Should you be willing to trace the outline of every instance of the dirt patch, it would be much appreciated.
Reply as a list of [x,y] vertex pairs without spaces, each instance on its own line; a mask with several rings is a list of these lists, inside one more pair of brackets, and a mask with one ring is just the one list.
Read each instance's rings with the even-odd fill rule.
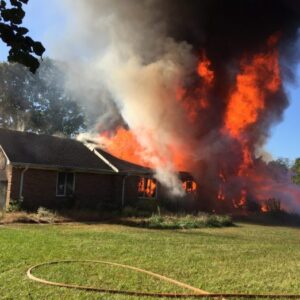
[[0,221],[0,224],[24,223],[29,223],[33,224],[46,223],[50,224],[57,223],[70,222],[70,219],[68,219],[59,215],[54,214],[52,215],[42,215],[38,213],[29,213],[21,211],[19,212],[11,212],[4,214],[4,215]]

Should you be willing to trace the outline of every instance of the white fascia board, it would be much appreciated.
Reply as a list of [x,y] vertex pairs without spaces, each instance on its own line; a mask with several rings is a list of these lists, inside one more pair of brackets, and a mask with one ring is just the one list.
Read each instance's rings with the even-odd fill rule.
[[0,151],[1,149],[7,161],[7,165],[9,165],[11,163],[10,160],[7,155],[2,146],[1,144],[0,147]]
[[110,162],[101,154],[96,150],[94,145],[88,143],[84,143],[85,146],[90,150],[106,164],[111,168],[112,168],[114,172],[119,173],[119,169]]

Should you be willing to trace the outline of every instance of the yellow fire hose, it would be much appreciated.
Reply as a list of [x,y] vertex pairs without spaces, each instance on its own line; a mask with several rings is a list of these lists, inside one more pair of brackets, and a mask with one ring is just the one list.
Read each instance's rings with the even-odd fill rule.
[[[34,281],[39,282],[43,284],[54,286],[90,291],[113,294],[119,294],[143,297],[154,297],[185,298],[191,297],[196,298],[217,298],[221,299],[230,298],[266,298],[273,299],[277,298],[296,299],[300,299],[300,294],[258,294],[236,293],[211,293],[176,280],[167,277],[153,272],[138,268],[128,265],[115,263],[106,261],[88,260],[62,260],[60,261],[54,261],[38,264],[31,267],[27,270],[27,274],[28,278]],[[162,293],[148,292],[132,291],[100,288],[81,285],[72,284],[68,284],[57,282],[50,281],[34,276],[32,273],[33,270],[43,266],[50,265],[59,264],[62,263],[99,263],[132,270],[138,272],[143,273],[186,289],[191,291],[194,293]]]

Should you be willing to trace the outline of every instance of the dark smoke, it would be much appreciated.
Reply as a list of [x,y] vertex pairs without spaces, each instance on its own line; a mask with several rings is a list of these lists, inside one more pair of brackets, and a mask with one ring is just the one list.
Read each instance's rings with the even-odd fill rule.
[[[172,163],[168,148],[169,144],[185,152],[189,162],[186,166],[188,171],[192,172],[200,183],[206,198],[217,193],[220,170],[226,175],[228,197],[235,198],[244,187],[252,198],[256,197],[253,191],[257,189],[262,198],[277,196],[283,181],[290,186],[286,176],[279,185],[273,177],[273,171],[257,156],[267,139],[272,125],[281,120],[284,109],[289,105],[282,82],[276,92],[265,92],[265,109],[259,112],[257,121],[246,128],[242,135],[242,139],[248,148],[253,160],[253,165],[246,176],[237,176],[237,170],[243,160],[242,143],[223,132],[230,94],[234,91],[238,75],[241,71],[241,61],[246,61],[249,65],[256,54],[266,55],[274,51],[278,51],[280,64],[280,76],[282,80],[293,80],[293,69],[299,58],[297,46],[298,32],[300,24],[300,2],[291,0],[111,0],[65,0],[74,10],[74,29],[74,38],[81,45],[88,45],[90,58],[81,74],[81,84],[79,88],[72,70],[69,85],[83,99],[92,104],[98,102],[103,111],[99,116],[98,129],[115,131],[118,126],[128,127],[136,136],[139,142],[147,150],[142,154],[150,162],[156,161],[158,179],[171,189],[179,183],[174,176],[176,169]],[[205,110],[196,105],[203,94],[204,81],[197,73],[197,65],[203,52],[211,63],[210,68],[214,73],[214,85],[204,93],[210,105]],[[187,105],[195,107],[195,116],[192,126],[188,121],[184,110],[176,101],[176,88],[180,82],[186,91],[184,99]],[[273,72],[265,66],[261,66],[256,84],[264,90]],[[299,206],[292,196],[286,197],[289,208],[300,210]],[[159,158],[152,154],[157,148],[168,164],[161,167]],[[269,43],[270,36],[278,36],[278,43]],[[258,184],[254,179],[258,173],[264,175]],[[264,182],[270,187],[267,192],[264,186]],[[148,133],[156,132],[154,137]]]
[[245,0],[241,1],[237,0],[189,0],[185,1],[177,0],[156,1],[161,6],[160,10],[166,19],[169,34],[177,40],[185,41],[194,46],[195,50],[201,48],[205,48],[210,58],[213,62],[213,69],[223,68],[226,64],[240,58],[245,52],[250,53],[256,53],[265,47],[265,42],[269,36],[277,32],[281,32],[283,44],[293,41],[297,35],[300,19],[300,6],[298,1],[288,0]]
[[[250,57],[255,54],[265,50],[267,38],[276,33],[280,35],[279,51],[282,64],[281,70],[283,78],[291,78],[293,68],[298,60],[300,53],[295,44],[298,37],[300,22],[300,2],[291,0],[185,0],[153,1],[167,25],[167,34],[179,42],[186,42],[192,45],[195,55],[199,54],[200,49],[205,49],[207,56],[212,61],[212,68],[216,74],[216,80],[213,96],[217,106],[221,106],[220,111],[224,108],[222,104],[228,93],[228,89],[231,88],[240,60],[246,55]],[[279,118],[287,103],[283,91],[278,94],[280,104],[273,108],[274,115],[270,116],[273,122]],[[213,120],[213,115],[208,117]]]

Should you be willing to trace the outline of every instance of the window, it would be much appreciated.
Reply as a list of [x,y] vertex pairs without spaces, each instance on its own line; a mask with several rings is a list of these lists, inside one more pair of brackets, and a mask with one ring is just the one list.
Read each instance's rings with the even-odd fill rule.
[[138,182],[138,196],[142,198],[156,198],[156,180],[151,178],[149,178],[141,177]]
[[74,173],[59,172],[58,175],[57,180],[56,195],[59,196],[68,196],[73,195],[75,186]]
[[197,185],[195,181],[191,180],[187,180],[183,182],[182,186],[185,192],[187,193],[191,193],[196,191],[197,187]]

